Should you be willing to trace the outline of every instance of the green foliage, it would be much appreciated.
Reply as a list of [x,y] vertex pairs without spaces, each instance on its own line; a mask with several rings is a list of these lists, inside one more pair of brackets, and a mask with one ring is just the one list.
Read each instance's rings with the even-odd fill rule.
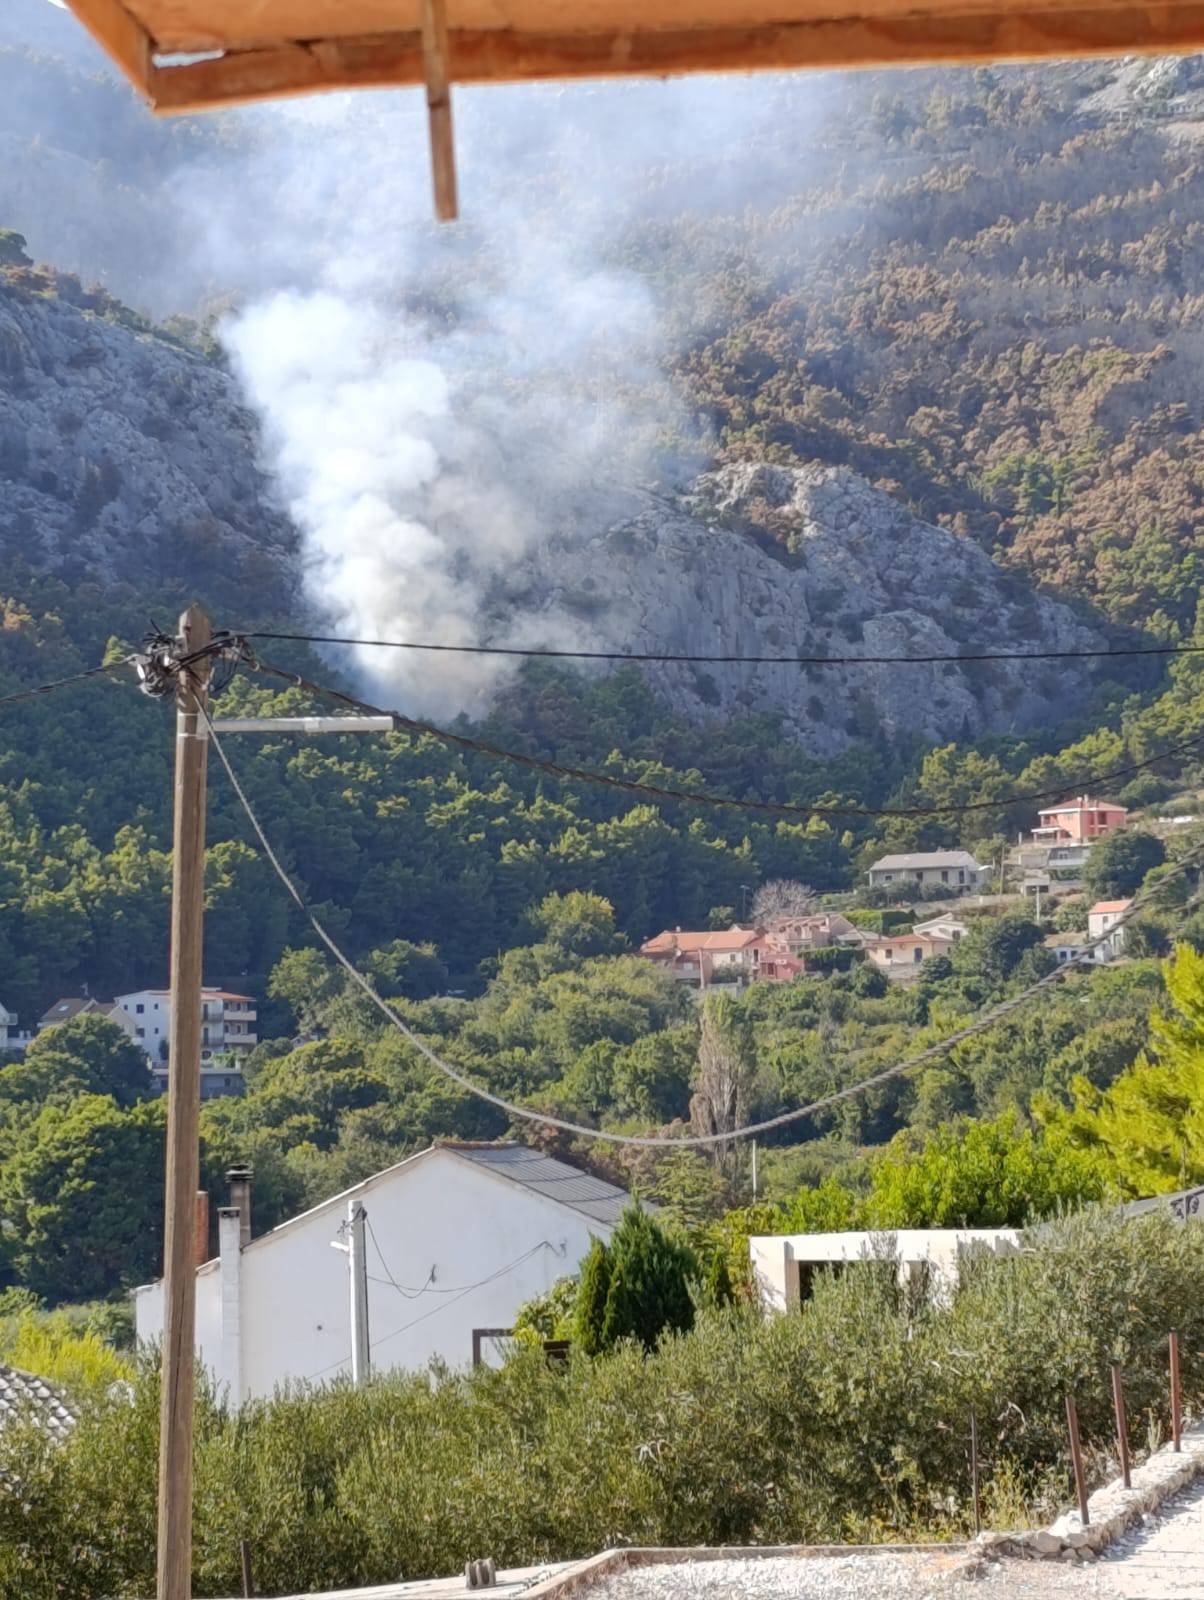
[[42,1031],[28,1044],[23,1059],[0,1066],[0,1104],[33,1105],[54,1098],[68,1099],[79,1094],[109,1095],[122,1107],[149,1096],[153,1087],[144,1055],[119,1026],[102,1016],[82,1015]]
[[1156,1010],[1149,1026],[1149,1049],[1102,1090],[1082,1076],[1073,1080],[1074,1105],[1070,1111],[1045,1097],[1036,1108],[1050,1132],[1073,1141],[1128,1195],[1146,1196],[1204,1182],[1204,956],[1188,945],[1179,945],[1166,967],[1166,990],[1173,1010]]
[[642,1209],[633,1205],[626,1210],[608,1245],[596,1239],[583,1265],[575,1315],[575,1338],[588,1355],[611,1350],[622,1340],[635,1339],[647,1350],[653,1350],[665,1332],[685,1330],[693,1325],[694,1307],[690,1284],[699,1278],[698,1264],[691,1251],[673,1239]]
[[24,236],[15,230],[7,228],[0,228],[0,267],[11,266],[31,266],[32,262],[26,251],[27,242]]
[[[988,1513],[1005,1503],[1025,1521],[1045,1520],[1073,1498],[1064,1442],[1064,1393],[1076,1393],[1089,1462],[1106,1462],[1113,1438],[1108,1364],[1122,1362],[1132,1420],[1165,1416],[1165,1330],[1180,1329],[1186,1408],[1204,1403],[1204,1369],[1191,1352],[1204,1348],[1204,1228],[1157,1215],[1129,1222],[1101,1213],[1053,1226],[1015,1257],[969,1263],[961,1291],[948,1306],[901,1296],[892,1271],[864,1270],[821,1280],[801,1315],[763,1318],[755,1309],[702,1313],[690,1334],[665,1336],[651,1353],[634,1341],[552,1371],[538,1351],[520,1350],[499,1370],[389,1377],[365,1387],[292,1392],[225,1413],[203,1389],[198,1399],[194,1576],[197,1593],[237,1593],[239,1538],[253,1540],[258,1584],[267,1592],[292,1593],[452,1573],[483,1548],[502,1565],[538,1564],[618,1544],[823,1543],[854,1539],[965,1536],[972,1525],[965,1451],[968,1414],[994,1420],[979,1430]],[[0,1594],[24,1600],[129,1600],[153,1592],[158,1387],[153,1366],[142,1365],[131,1392],[87,1403],[80,1425],[60,1447],[19,1426],[0,1431],[0,1472],[23,1493],[0,1496]]]
[[1165,862],[1165,847],[1156,836],[1133,829],[1122,829],[1107,835],[1093,845],[1083,873],[1084,886],[1093,899],[1110,899],[1133,895],[1140,887],[1146,874]]
[[937,1130],[920,1148],[904,1134],[871,1164],[871,1188],[860,1214],[861,1225],[878,1228],[1021,1226],[1104,1197],[1108,1190],[1105,1164],[1067,1140],[1039,1136],[1008,1114],[995,1121],[952,1124]]

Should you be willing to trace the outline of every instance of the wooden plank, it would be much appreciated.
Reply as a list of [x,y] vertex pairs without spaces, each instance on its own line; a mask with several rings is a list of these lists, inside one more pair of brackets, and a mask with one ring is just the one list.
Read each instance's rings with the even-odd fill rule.
[[71,9],[83,25],[116,64],[142,93],[146,94],[152,67],[152,43],[148,33],[119,0],[68,0]]
[[[590,34],[452,30],[449,41],[456,83],[480,83],[633,76],[661,77],[688,73],[1038,60],[1053,57],[1188,53],[1204,48],[1204,2],[1170,6],[1024,8],[988,14],[920,15],[891,20],[848,17],[813,22],[710,29]],[[223,58],[152,71],[149,90],[153,108],[164,115],[318,90],[424,84],[426,74],[422,35],[409,32],[226,54]]]
[[422,0],[422,35],[432,172],[436,216],[442,221],[455,220],[458,215],[458,205],[450,85],[448,29],[445,0]]

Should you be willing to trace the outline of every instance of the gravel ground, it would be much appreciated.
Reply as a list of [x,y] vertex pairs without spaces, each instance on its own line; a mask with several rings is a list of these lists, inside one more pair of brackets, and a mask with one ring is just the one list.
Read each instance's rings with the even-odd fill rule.
[[836,1557],[774,1558],[652,1565],[613,1575],[589,1591],[589,1600],[1204,1600],[1204,1483],[1203,1479],[1168,1502],[1159,1515],[1109,1548],[1097,1561],[997,1561],[977,1580],[957,1576],[961,1553],[907,1555],[862,1553]]
[[860,1553],[834,1557],[769,1557],[757,1559],[719,1560],[682,1564],[653,1564],[607,1577],[589,1592],[589,1600],[732,1600],[934,1600],[970,1592],[968,1585],[953,1583],[952,1572],[963,1557],[953,1553],[905,1555]]

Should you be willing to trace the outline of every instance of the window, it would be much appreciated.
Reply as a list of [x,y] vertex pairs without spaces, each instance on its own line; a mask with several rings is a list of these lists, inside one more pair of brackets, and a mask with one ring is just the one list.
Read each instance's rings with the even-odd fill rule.
[[138,1038],[145,1038],[145,1029],[139,1026],[136,1030],[136,1034]]
[[946,869],[942,869],[941,874],[941,879],[942,883],[949,883],[949,871]]
[[893,961],[893,949],[888,947],[885,951],[885,958],[887,962]]
[[917,946],[914,951],[913,959],[915,963],[921,962],[923,958],[923,953],[921,948]]
[[964,869],[958,869],[958,881],[960,885],[965,882],[965,873]]
[[136,1013],[140,1015],[145,1013],[145,1004],[140,1002],[135,1005]]

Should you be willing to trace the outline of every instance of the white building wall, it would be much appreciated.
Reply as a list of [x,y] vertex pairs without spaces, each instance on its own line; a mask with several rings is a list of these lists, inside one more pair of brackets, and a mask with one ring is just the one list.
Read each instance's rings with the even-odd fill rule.
[[[609,1237],[611,1229],[508,1178],[491,1173],[446,1150],[434,1148],[254,1240],[240,1255],[242,1398],[265,1396],[284,1381],[331,1380],[350,1372],[350,1292],[347,1254],[334,1248],[351,1194],[362,1198],[371,1230],[368,1241],[370,1353],[373,1371],[424,1368],[435,1356],[458,1368],[471,1363],[473,1328],[511,1326],[518,1308],[562,1277],[576,1272],[594,1236]],[[223,1382],[231,1358],[222,1354],[221,1273],[214,1262],[199,1271],[197,1283],[197,1341],[199,1358]],[[158,1285],[136,1292],[136,1322],[139,1340],[157,1340],[162,1331],[162,1297]],[[387,1282],[390,1275],[407,1291],[404,1295]]]
[[1012,1229],[933,1229],[872,1232],[845,1232],[787,1236],[754,1236],[748,1241],[754,1280],[763,1304],[774,1310],[784,1311],[799,1305],[799,1264],[822,1266],[868,1261],[893,1254],[898,1261],[900,1282],[905,1282],[921,1264],[931,1269],[938,1288],[949,1290],[956,1285],[961,1256],[974,1247],[985,1247],[997,1254],[1013,1254],[1019,1247],[1019,1232]]

